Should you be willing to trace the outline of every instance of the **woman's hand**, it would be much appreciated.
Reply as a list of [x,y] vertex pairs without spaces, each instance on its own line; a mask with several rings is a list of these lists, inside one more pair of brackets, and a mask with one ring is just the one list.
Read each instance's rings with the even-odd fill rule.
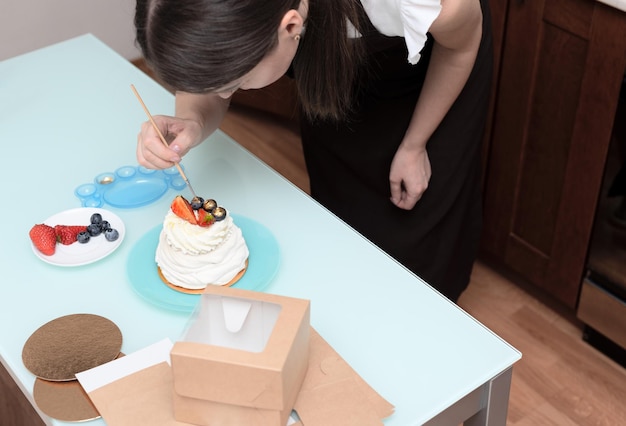
[[176,163],[180,162],[182,157],[193,147],[199,144],[202,140],[202,127],[196,122],[192,120],[186,120],[174,117],[157,115],[153,117],[156,124],[168,143],[170,147],[165,146],[154,128],[150,122],[144,122],[138,135],[137,142],[137,151],[136,153],[139,164],[151,169],[164,169],[172,166]]
[[198,145],[217,129],[229,107],[230,99],[223,99],[214,93],[198,94],[193,94],[181,92],[176,92],[176,117],[157,115],[153,119],[169,145],[165,146],[150,122],[143,123],[138,137],[136,154],[139,164],[151,169],[163,169],[168,168],[181,161],[182,157],[192,148]]
[[408,147],[402,144],[397,151],[391,164],[390,177],[391,200],[397,207],[408,210],[412,209],[427,189],[431,175],[431,166],[427,152],[424,147]]

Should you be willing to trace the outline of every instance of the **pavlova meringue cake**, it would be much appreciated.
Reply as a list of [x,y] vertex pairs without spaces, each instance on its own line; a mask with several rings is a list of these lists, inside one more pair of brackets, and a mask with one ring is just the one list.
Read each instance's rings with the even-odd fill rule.
[[190,203],[183,196],[177,195],[164,219],[155,257],[161,278],[169,285],[182,291],[201,291],[208,285],[231,285],[239,279],[246,270],[249,251],[240,228],[236,225],[231,215],[213,199],[205,200],[196,196]]

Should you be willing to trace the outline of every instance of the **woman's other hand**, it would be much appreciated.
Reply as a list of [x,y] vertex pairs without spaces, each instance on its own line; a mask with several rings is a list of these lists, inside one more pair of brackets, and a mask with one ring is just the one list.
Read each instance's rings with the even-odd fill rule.
[[395,155],[391,165],[389,181],[390,179],[391,200],[397,207],[408,210],[411,210],[419,200],[428,187],[431,175],[431,167],[427,151],[422,147],[408,147],[401,145]]

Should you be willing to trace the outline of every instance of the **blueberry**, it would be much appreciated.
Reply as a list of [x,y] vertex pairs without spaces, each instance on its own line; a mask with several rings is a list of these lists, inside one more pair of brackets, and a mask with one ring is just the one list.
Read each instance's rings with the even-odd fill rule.
[[220,206],[215,208],[212,213],[216,221],[220,221],[226,218],[227,213],[226,209]]
[[199,197],[195,196],[191,201],[191,207],[195,210],[201,209],[204,203],[204,199],[201,197]]
[[202,208],[203,206],[204,210],[210,213],[212,213],[215,208],[217,207],[217,203],[216,201],[212,199],[209,199],[204,202]]
[[105,237],[107,241],[114,241],[118,239],[119,237],[119,232],[115,229],[110,228],[104,231],[104,233]]
[[82,231],[84,232],[79,232],[77,236],[76,234],[76,241],[77,241],[82,244],[88,243],[91,238],[91,237],[87,231]]
[[97,225],[99,225],[102,232],[106,231],[106,230],[111,228],[109,221],[103,220]]
[[98,224],[102,222],[102,217],[100,213],[93,213],[90,219],[90,223],[93,224]]
[[88,225],[87,227],[87,231],[91,237],[100,235],[102,231],[99,224],[91,223],[93,224]]

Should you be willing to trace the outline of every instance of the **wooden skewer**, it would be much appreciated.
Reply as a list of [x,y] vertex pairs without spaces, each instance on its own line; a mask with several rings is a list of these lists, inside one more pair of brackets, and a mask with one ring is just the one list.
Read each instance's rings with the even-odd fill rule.
[[[170,147],[154,120],[148,109],[133,84],[131,84],[131,88],[140,103],[153,127],[157,133],[164,145]],[[194,197],[198,197],[197,196],[190,183],[187,177],[179,164],[175,162],[175,165],[180,175],[183,179]]]

